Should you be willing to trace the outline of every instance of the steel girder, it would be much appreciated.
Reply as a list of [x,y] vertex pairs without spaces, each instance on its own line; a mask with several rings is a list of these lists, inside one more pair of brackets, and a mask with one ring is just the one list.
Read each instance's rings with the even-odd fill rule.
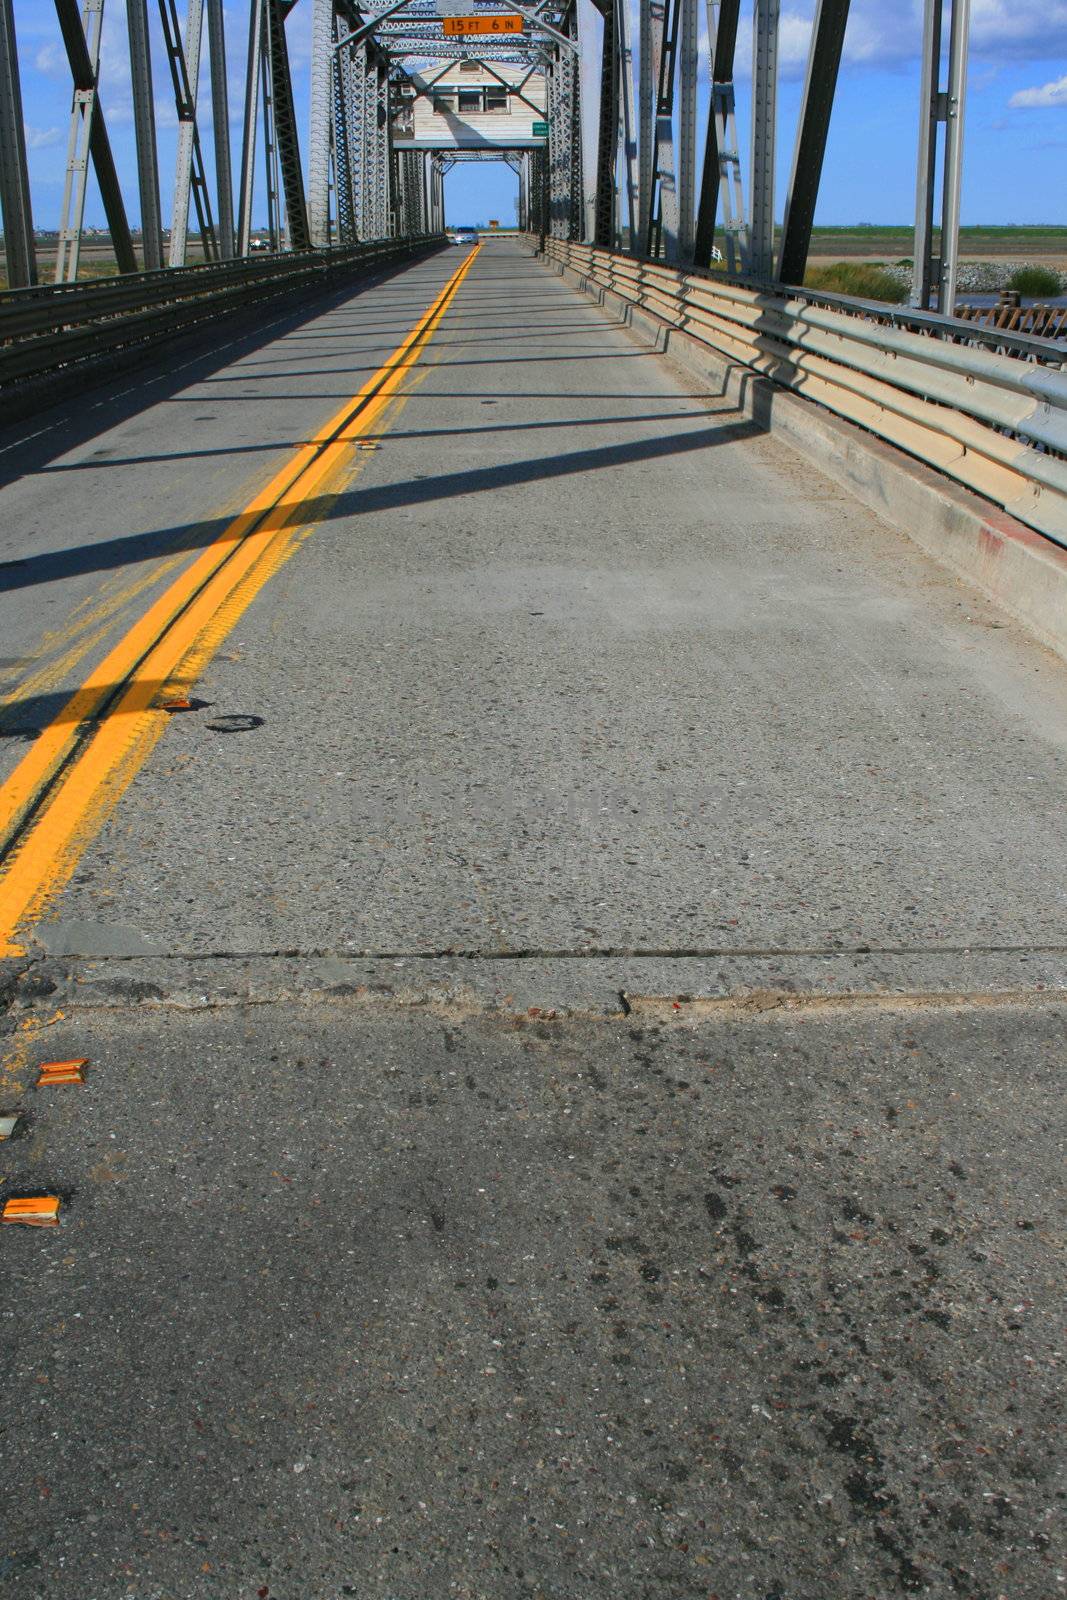
[[145,270],[155,270],[163,266],[162,234],[158,163],[147,7],[147,0],[127,0],[126,6],[131,75],[131,88],[137,157],[143,259]]
[[758,277],[769,280],[773,274],[774,216],[774,188],[776,141],[777,66],[780,0],[755,0],[753,31],[751,163],[751,214],[748,271]]
[[[333,64],[332,78],[333,152],[338,235],[342,245],[349,246],[359,239],[356,209],[356,175],[353,163],[353,124],[352,59],[350,50],[341,49],[331,53]],[[338,34],[343,22],[334,14],[334,34]]]
[[745,231],[734,105],[734,62],[741,0],[708,0],[707,12],[711,61],[711,80],[704,153],[694,245],[694,264],[705,268],[711,265],[718,201],[722,199],[729,270],[737,271],[736,251],[739,238],[747,261],[747,235]]
[[581,107],[577,48],[577,5],[568,11],[567,24],[574,49],[558,47],[547,75],[549,119],[548,157],[549,177],[548,222],[552,236],[575,241],[583,236],[582,197]]
[[196,119],[196,107],[203,25],[203,0],[188,0],[186,40],[183,44],[176,0],[159,0],[159,9],[174,92],[179,131],[172,218],[167,265],[185,265],[190,193],[195,207],[205,259],[219,259],[219,253]]
[[[731,268],[795,283],[803,277],[841,59],[849,0],[818,0],[778,259],[772,257],[777,32],[781,0],[704,0],[708,16],[710,100],[698,205],[696,189],[697,0],[641,0],[636,92],[630,42],[630,0],[593,0],[603,19],[595,176],[587,214],[583,197],[577,0],[474,0],[479,16],[521,12],[522,34],[445,37],[437,0],[251,0],[238,205],[237,250],[250,250],[257,163],[274,244],[341,244],[442,225],[444,160],[392,145],[390,83],[404,78],[416,63],[472,61],[525,67],[546,74],[549,131],[544,147],[506,158],[520,176],[520,212],[526,225],[568,240],[584,237],[702,267],[711,263],[718,220]],[[188,202],[193,202],[206,253],[228,257],[234,248],[225,67],[224,0],[184,0],[156,0],[178,109],[179,151],[169,261],[183,260]],[[925,0],[924,63],[917,203],[915,303],[950,305],[954,294],[969,0]],[[101,0],[54,0],[75,89],[58,269],[66,279],[76,274],[89,159],[94,166],[121,271],[136,262],[102,108],[98,71]],[[11,282],[29,282],[34,275],[32,225],[11,0],[0,0],[0,185]],[[162,264],[162,225],[147,0],[126,0],[137,153],[137,188],[145,265]],[[754,23],[750,226],[745,220],[734,117],[734,58],[742,7],[751,5]],[[312,12],[311,86],[305,191],[285,24],[296,2]],[[196,99],[202,24],[207,23],[216,164],[212,193],[201,156]],[[940,178],[943,248],[935,255],[935,186]],[[948,30],[948,82],[942,87],[939,53]]]
[[16,287],[34,285],[37,280],[31,201],[22,110],[21,92],[12,0],[0,0],[0,197],[9,283]]
[[[914,268],[911,302],[915,308],[928,309],[935,303],[942,313],[952,314],[955,308],[965,99],[966,93],[970,0],[925,0],[915,225]],[[944,141],[940,155],[941,177],[941,219],[940,250],[935,250],[934,227],[935,192],[939,162],[938,125],[944,124]],[[945,87],[941,87],[941,54],[946,18],[949,24],[948,77]]]
[[849,0],[818,0],[783,227],[777,275],[782,282],[802,284],[806,267],[816,203],[849,10]]
[[250,0],[249,29],[243,119],[242,154],[239,199],[237,254],[243,258],[250,252],[260,78],[263,48],[264,17],[262,0]]
[[599,247],[610,248],[615,242],[616,181],[618,149],[621,65],[618,32],[619,8],[614,0],[608,0],[607,4],[601,7],[603,31],[602,40],[596,184],[594,198],[593,240]]
[[136,258],[98,89],[99,55],[104,0],[87,0],[84,25],[78,13],[77,0],[54,0],[74,87],[65,188],[58,243],[55,281],[76,281],[84,216],[88,158],[92,161],[120,273],[138,270]]
[[271,95],[278,163],[285,202],[288,239],[292,249],[299,250],[310,248],[311,242],[295,112],[289,58],[284,25],[286,10],[283,0],[265,0]]
[[312,0],[312,38],[307,205],[311,247],[322,248],[331,243],[330,210],[331,169],[333,165],[335,128],[334,81],[336,73],[336,54],[334,48],[336,37],[334,0]]
[[674,158],[674,94],[677,41],[681,0],[650,0],[649,11],[651,33],[650,62],[655,98],[650,105],[649,172],[649,190],[644,249],[648,255],[658,255],[663,251],[669,261],[678,260],[679,232],[679,207]]
[[224,19],[223,0],[207,0],[207,19],[212,107],[213,138],[215,153],[219,248],[222,259],[231,259],[234,253],[234,223]]

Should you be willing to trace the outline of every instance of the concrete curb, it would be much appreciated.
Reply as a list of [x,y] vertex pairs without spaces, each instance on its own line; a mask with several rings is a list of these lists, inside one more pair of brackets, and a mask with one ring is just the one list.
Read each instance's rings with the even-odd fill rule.
[[1067,551],[929,467],[847,421],[724,356],[700,340],[604,288],[571,267],[543,258],[555,272],[619,318],[632,332],[761,425],[800,451],[806,459],[941,563],[990,597],[1059,655],[1067,660]]

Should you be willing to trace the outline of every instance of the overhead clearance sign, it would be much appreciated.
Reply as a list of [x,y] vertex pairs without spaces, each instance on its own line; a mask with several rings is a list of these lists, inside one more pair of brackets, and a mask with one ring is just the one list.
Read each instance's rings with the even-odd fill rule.
[[442,31],[445,36],[451,36],[473,34],[513,34],[522,32],[524,25],[521,15],[480,15],[446,16],[442,18]]

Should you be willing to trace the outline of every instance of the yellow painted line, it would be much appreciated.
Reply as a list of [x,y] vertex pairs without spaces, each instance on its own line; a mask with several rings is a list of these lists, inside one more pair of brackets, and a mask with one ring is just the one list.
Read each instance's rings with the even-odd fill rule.
[[[0,847],[7,838],[7,856],[0,868],[0,956],[22,954],[14,933],[70,875],[82,849],[112,809],[169,719],[157,701],[188,659],[200,670],[233,624],[285,558],[286,546],[303,520],[300,515],[310,497],[351,453],[351,446],[383,414],[440,323],[482,246],[473,249],[405,340],[359,392],[342,407],[152,605],[93,671],[35,742],[0,790]],[[220,615],[226,615],[227,629],[219,629]]]

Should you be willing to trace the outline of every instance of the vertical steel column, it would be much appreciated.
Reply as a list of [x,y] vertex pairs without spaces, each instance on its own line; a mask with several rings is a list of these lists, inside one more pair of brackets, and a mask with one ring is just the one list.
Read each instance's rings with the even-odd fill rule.
[[265,0],[271,81],[271,93],[277,154],[284,194],[289,247],[297,251],[310,248],[310,236],[285,28],[286,7],[283,0]]
[[365,236],[369,241],[381,237],[381,227],[378,212],[378,177],[377,173],[379,146],[377,123],[377,66],[368,49],[366,67],[366,96],[364,112],[365,116],[365,162],[364,166],[365,182],[364,215]]
[[818,0],[799,120],[789,189],[787,194],[777,277],[788,284],[803,284],[824,157],[849,10],[849,0]]
[[949,71],[946,111],[947,120],[945,162],[942,199],[941,252],[939,283],[939,309],[946,315],[955,314],[960,218],[964,116],[966,94],[971,0],[953,0],[949,43]]
[[638,248],[647,252],[652,219],[654,173],[653,130],[654,97],[659,73],[654,73],[653,42],[655,32],[652,15],[652,0],[639,0],[639,76],[638,99],[639,134],[639,203],[638,214],[640,241]]
[[350,145],[355,202],[355,216],[356,238],[361,241],[368,238],[368,131],[367,121],[368,87],[367,48],[365,41],[350,49],[351,128]]
[[234,254],[234,226],[232,182],[223,0],[206,0],[214,149],[215,154],[219,252],[222,259],[231,259]]
[[774,182],[777,76],[777,58],[780,0],[755,0],[753,38],[752,168],[751,189],[751,234],[749,270],[760,279],[771,279],[774,268]]
[[[333,146],[339,243],[351,246],[357,239],[352,163],[352,132],[351,51],[348,46],[334,52],[333,89]],[[334,36],[341,36],[347,29],[347,23],[334,13]]]
[[[722,0],[716,17],[716,0],[707,0],[707,21],[712,60],[709,103],[694,252],[695,265],[706,268],[711,265],[718,203],[721,193],[728,262],[731,271],[736,270],[736,229],[743,226],[740,184],[740,165],[734,111],[734,67],[741,0]],[[731,182],[736,193],[731,195]]]
[[[182,52],[176,12],[169,18],[166,4],[161,5],[161,15],[173,65],[173,51],[176,46],[181,58],[180,68],[175,77],[176,108],[178,119],[178,135],[174,190],[168,256],[168,266],[183,266],[186,261],[187,239],[194,138],[196,133],[196,113],[202,28],[203,0],[188,0],[185,48]],[[170,40],[168,25],[173,20],[175,39]]]
[[277,138],[273,107],[273,82],[267,33],[269,21],[268,0],[264,0],[264,25],[260,60],[265,178],[268,227],[271,249],[276,251],[283,247],[285,224],[280,205],[281,183],[278,159]]
[[567,236],[571,241],[588,238],[583,172],[580,57],[578,52],[579,32],[578,0],[571,0],[567,31],[575,47],[573,51],[566,51],[568,59],[565,65],[566,105],[569,141],[567,178],[570,198],[568,231]]
[[402,158],[391,152],[390,157],[390,194],[391,206],[388,231],[392,237],[404,232],[403,225]]
[[593,241],[598,246],[611,249],[615,240],[616,180],[618,156],[620,67],[617,30],[618,8],[615,0],[608,0],[601,11],[603,22],[596,178],[594,202]]
[[[967,70],[970,0],[925,0],[924,23],[913,281],[911,301],[914,307],[929,309],[936,298],[938,309],[950,315],[955,311],[964,111]],[[945,123],[943,163],[940,250],[935,249],[933,226],[938,159],[938,124]],[[945,14],[950,5],[948,87],[941,89],[941,55]]]
[[[89,119],[89,148],[120,273],[137,271],[137,262],[98,91],[93,94],[91,115]],[[91,57],[84,26],[77,9],[77,0],[55,0],[57,14],[71,71],[76,100],[79,94],[96,90],[97,68]],[[76,213],[74,243],[78,237],[82,222],[82,213]],[[71,272],[69,256],[67,266],[68,278]]]
[[930,309],[932,284],[937,274],[933,240],[933,218],[936,181],[938,126],[941,116],[940,76],[942,0],[925,0],[922,54],[915,229],[911,302],[913,308]]
[[240,257],[248,256],[250,249],[260,74],[262,57],[263,17],[263,0],[251,0],[249,20],[249,38],[245,90],[237,252]]
[[147,9],[147,0],[126,0],[133,110],[137,153],[143,258],[145,270],[155,270],[163,266],[162,233],[157,153]]
[[74,89],[60,225],[57,238],[57,253],[54,279],[56,283],[77,281],[88,171],[91,132],[97,105],[97,87],[104,0],[86,0],[84,20],[78,25],[82,32],[82,42],[88,56],[90,81],[83,87],[79,85],[77,73],[72,70]]
[[[637,144],[634,97],[634,66],[631,42],[629,10],[630,0],[615,0],[616,28],[618,43],[620,82],[619,108],[620,112],[619,136],[622,153],[625,204],[623,210],[627,233],[625,248],[633,251],[637,246],[638,212],[639,194],[637,170]],[[621,247],[622,218],[616,218],[620,236],[617,241]]]
[[679,0],[652,0],[653,47],[652,63],[657,89],[652,167],[652,191],[648,233],[644,248],[649,256],[663,255],[672,264],[678,259],[679,209],[675,170],[674,137],[674,90],[679,12]]
[[536,211],[536,230],[539,236],[539,247],[543,252],[551,224],[550,209],[551,186],[550,153],[546,146],[534,152],[533,162],[534,170],[534,188]]
[[560,197],[562,189],[561,172],[563,161],[561,146],[563,139],[563,99],[561,85],[561,52],[558,48],[547,74],[549,132],[547,150],[549,193],[548,216],[547,223],[553,237],[565,236],[560,214]]
[[678,255],[681,262],[688,264],[693,261],[696,148],[696,124],[698,45],[697,0],[679,0],[680,18],[679,77],[678,180]]
[[330,169],[334,74],[338,67],[334,48],[334,0],[312,0],[312,17],[309,139],[308,148],[308,220],[311,246],[324,248],[330,241]]
[[377,57],[368,60],[367,103],[367,226],[369,240],[383,237],[386,226],[382,213],[382,197],[385,191],[385,180],[380,171],[382,152],[378,122],[379,100],[379,71]]
[[203,16],[203,0],[188,0],[186,42],[183,46],[176,0],[160,0],[160,14],[172,77],[179,128],[172,217],[167,265],[180,266],[185,264],[186,256],[190,191],[194,199],[205,259],[217,258],[213,221],[196,120]]
[[384,238],[392,235],[391,174],[391,133],[388,116],[388,64],[385,58],[379,57],[377,68],[377,118],[376,129],[377,139],[376,162],[376,207],[379,224],[378,237]]
[[18,59],[12,0],[0,0],[0,213],[3,221],[8,280],[11,288],[36,285],[37,276],[31,201],[26,153]]

